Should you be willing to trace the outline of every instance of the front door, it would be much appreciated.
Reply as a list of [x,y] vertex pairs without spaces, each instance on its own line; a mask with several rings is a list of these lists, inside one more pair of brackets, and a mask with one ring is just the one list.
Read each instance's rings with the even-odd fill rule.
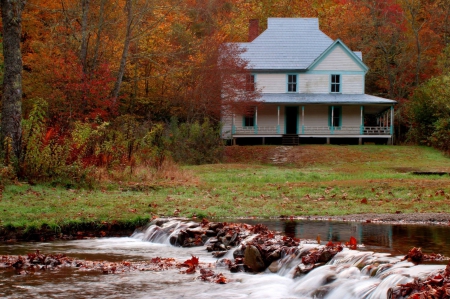
[[297,130],[298,124],[298,107],[296,106],[286,106],[285,109],[285,120],[286,130],[286,134],[298,134]]

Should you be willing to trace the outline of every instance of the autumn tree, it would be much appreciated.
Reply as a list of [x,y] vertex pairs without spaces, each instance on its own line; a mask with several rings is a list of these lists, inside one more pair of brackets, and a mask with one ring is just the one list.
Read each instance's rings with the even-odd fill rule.
[[21,151],[21,136],[22,132],[21,128],[22,114],[22,59],[20,43],[22,28],[22,13],[26,0],[1,0],[1,6],[3,38],[4,74],[3,83],[2,106],[1,124],[2,144],[5,144],[5,139],[9,139],[12,149],[14,156],[19,159]]

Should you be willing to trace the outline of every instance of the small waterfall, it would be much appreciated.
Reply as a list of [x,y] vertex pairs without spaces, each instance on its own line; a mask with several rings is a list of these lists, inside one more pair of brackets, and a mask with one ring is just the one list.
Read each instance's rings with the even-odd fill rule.
[[[389,289],[398,285],[411,282],[416,278],[422,278],[446,267],[442,265],[417,265],[403,260],[403,256],[392,256],[387,253],[379,253],[368,251],[344,249],[336,254],[327,263],[317,264],[309,272],[299,269],[303,264],[302,257],[312,251],[326,249],[324,245],[315,244],[311,242],[300,242],[299,246],[281,255],[275,268],[270,267],[264,271],[265,275],[277,275],[293,281],[289,288],[289,293],[298,298],[349,299],[388,299],[388,293]],[[203,237],[202,245],[211,246],[220,239],[225,237],[222,228],[222,237],[213,235],[209,241],[206,235],[211,236],[211,229],[202,232],[205,228],[199,223],[179,220],[165,220],[157,219],[148,225],[147,229],[134,233],[132,237],[140,240],[170,245],[186,245],[185,241],[195,235],[197,239]],[[228,250],[218,261],[224,258],[232,260],[234,251],[242,251],[242,245],[251,244],[258,234],[243,233],[242,225],[239,232],[243,236],[237,246],[231,244],[226,246]],[[236,240],[236,236],[228,239]],[[183,240],[178,239],[184,234]],[[228,273],[232,277],[234,273]],[[274,237],[274,241],[279,235]]]
[[191,221],[188,222],[177,219],[156,219],[149,223],[143,230],[139,230],[133,233],[131,237],[137,239],[150,242],[171,245],[182,245],[177,238],[182,230],[190,229],[194,229],[198,227],[199,223]]

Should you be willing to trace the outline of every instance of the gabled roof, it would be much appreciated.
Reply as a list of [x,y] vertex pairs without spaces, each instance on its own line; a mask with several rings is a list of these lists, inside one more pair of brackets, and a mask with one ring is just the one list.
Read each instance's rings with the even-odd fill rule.
[[317,18],[268,18],[268,28],[250,43],[239,43],[240,47],[247,50],[240,56],[249,62],[249,68],[256,70],[284,70],[289,69],[306,70],[311,63],[333,43],[333,40],[323,33],[319,28],[319,23]]
[[[357,58],[362,63],[360,52],[355,53],[349,50],[340,40],[334,41],[319,29],[319,22],[317,18],[268,18],[268,28],[255,39],[251,42],[245,43],[237,43],[241,48],[245,50],[240,56],[249,62],[249,68],[258,71],[306,71],[323,53],[332,48],[333,45],[337,43],[344,45],[351,55]],[[363,64],[366,69],[367,67]]]
[[366,72],[368,71],[368,67],[362,62],[361,57],[361,52],[354,52],[349,49],[340,39],[338,39],[332,43],[325,51],[318,56],[315,60],[308,68],[309,69],[314,69],[314,67],[320,63],[323,59],[337,47],[341,46],[344,50],[356,64],[357,64]]

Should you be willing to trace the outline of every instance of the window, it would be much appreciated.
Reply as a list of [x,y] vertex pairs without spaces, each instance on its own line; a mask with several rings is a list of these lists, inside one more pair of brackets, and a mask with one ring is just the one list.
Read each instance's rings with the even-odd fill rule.
[[255,91],[255,75],[253,74],[248,74],[246,77],[246,90],[249,91]]
[[255,107],[249,107],[246,109],[246,113],[244,115],[243,122],[243,126],[247,127],[251,127],[255,125]]
[[340,75],[336,74],[332,74],[331,77],[331,93],[340,93],[341,91],[341,80]]
[[335,107],[329,107],[329,126],[338,127],[340,127],[342,124],[342,107],[338,106],[333,106]]
[[297,92],[297,75],[288,75],[288,92]]

